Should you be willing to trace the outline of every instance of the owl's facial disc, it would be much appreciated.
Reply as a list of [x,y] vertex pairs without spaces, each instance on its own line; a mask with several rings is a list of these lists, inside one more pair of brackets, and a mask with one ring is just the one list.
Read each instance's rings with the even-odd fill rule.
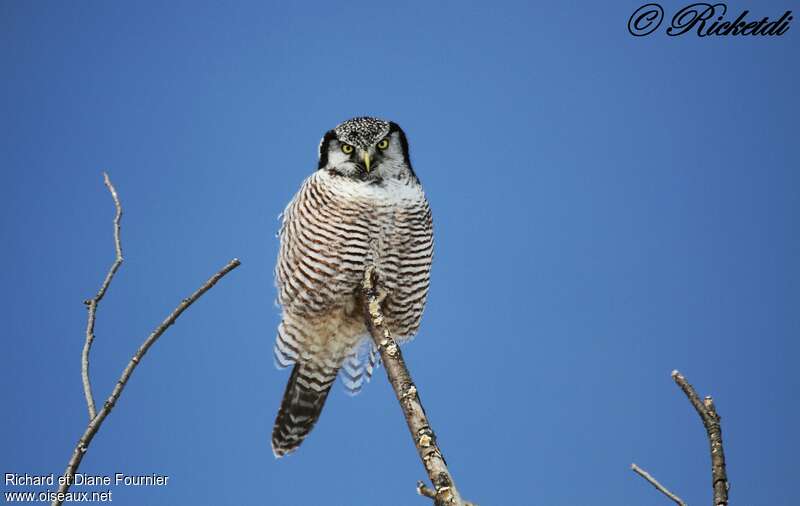
[[338,143],[338,154],[336,145],[329,146],[329,160],[333,162],[339,173],[362,179],[375,179],[380,177],[380,168],[382,163],[387,157],[386,149],[391,145],[390,134],[371,145],[363,142],[347,142],[352,139],[338,137],[334,140]]
[[408,157],[408,144],[404,134],[398,125],[378,119],[362,117],[346,121],[327,133],[320,144],[319,169],[326,169],[349,178],[364,181],[376,182],[386,178],[395,178],[410,177],[416,179]]

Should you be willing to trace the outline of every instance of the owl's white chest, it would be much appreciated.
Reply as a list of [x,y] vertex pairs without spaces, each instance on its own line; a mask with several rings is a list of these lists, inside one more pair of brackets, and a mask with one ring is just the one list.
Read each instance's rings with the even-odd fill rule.
[[369,261],[375,264],[379,271],[389,257],[396,256],[398,244],[404,240],[397,223],[406,220],[425,199],[425,195],[419,185],[404,179],[385,179],[379,184],[335,177],[325,174],[330,191],[338,198],[346,201],[355,209],[359,209],[359,221],[368,231],[368,241]]
[[375,207],[392,206],[404,207],[411,206],[423,199],[424,195],[419,185],[411,184],[408,180],[395,178],[385,179],[379,183],[359,181],[341,177],[336,177],[323,172],[320,176],[326,186],[338,197],[356,202],[367,202]]

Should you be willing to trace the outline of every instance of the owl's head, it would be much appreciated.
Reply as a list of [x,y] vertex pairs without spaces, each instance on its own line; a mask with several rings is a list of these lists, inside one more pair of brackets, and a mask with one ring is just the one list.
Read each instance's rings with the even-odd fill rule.
[[409,177],[416,180],[409,158],[408,143],[404,132],[396,123],[370,117],[358,117],[343,122],[325,134],[320,144],[318,169],[324,169],[345,177],[366,181],[379,181],[385,178],[398,178]]

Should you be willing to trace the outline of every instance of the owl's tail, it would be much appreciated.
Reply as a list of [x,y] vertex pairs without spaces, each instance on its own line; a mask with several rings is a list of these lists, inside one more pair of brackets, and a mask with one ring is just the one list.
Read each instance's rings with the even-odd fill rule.
[[272,435],[272,448],[275,456],[279,458],[296,450],[311,431],[319,417],[328,394],[336,378],[338,370],[311,364],[297,363],[294,367],[286,387],[285,393],[277,415]]

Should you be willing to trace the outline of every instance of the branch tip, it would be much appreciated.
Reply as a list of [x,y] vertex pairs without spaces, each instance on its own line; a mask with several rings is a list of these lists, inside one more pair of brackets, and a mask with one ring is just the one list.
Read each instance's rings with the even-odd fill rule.
[[97,307],[103,298],[123,260],[120,233],[120,227],[122,208],[117,192],[107,172],[103,171],[103,180],[111,195],[115,208],[115,215],[113,221],[113,233],[115,252],[115,258],[95,296],[84,301],[88,309],[87,322],[84,345],[81,358],[81,373],[89,420],[94,419],[97,414],[91,384],[89,372],[90,365],[89,358],[92,344],[95,337],[94,330]]
[[[727,478],[726,467],[721,430],[720,418],[716,410],[713,399],[710,395],[705,397],[701,400],[695,389],[677,369],[672,371],[671,376],[676,384],[683,392],[698,414],[706,431],[709,443],[712,468],[712,485],[714,506],[728,506],[728,492],[730,485]],[[648,481],[680,505],[686,506],[681,500],[669,492],[651,476],[635,464],[631,464],[631,469]]]

